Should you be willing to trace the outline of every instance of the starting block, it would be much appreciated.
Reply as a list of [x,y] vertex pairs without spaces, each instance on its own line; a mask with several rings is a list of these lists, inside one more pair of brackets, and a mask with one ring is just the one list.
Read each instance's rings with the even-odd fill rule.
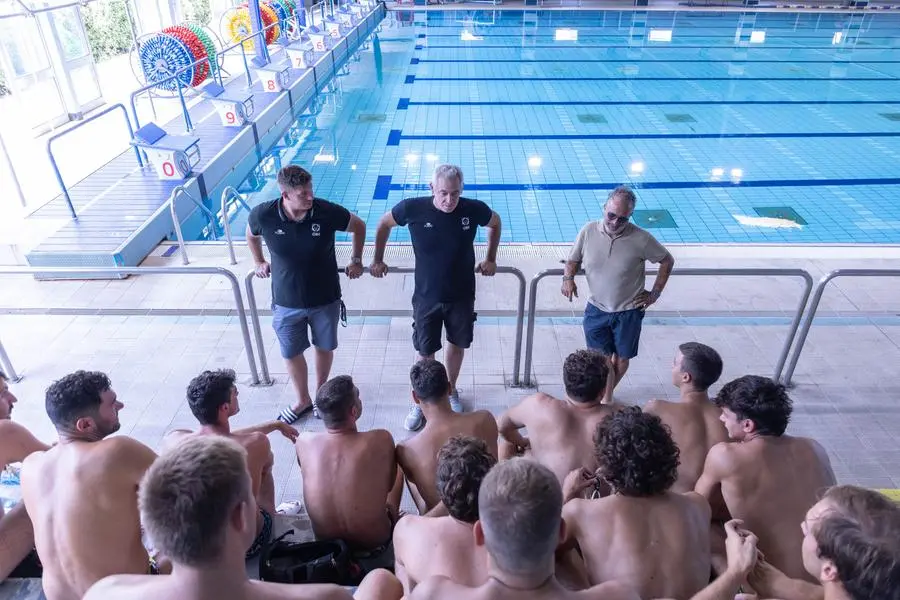
[[340,25],[347,27],[352,27],[354,23],[354,14],[345,7],[343,7],[336,12],[337,17]]
[[291,66],[296,69],[306,69],[312,66],[311,55],[314,47],[312,42],[308,40],[297,42],[286,47],[285,50],[289,58]]
[[310,26],[304,32],[309,38],[309,40],[313,47],[312,49],[316,52],[320,52],[325,53],[328,49],[328,44],[326,38],[326,33],[314,26]]
[[350,9],[353,14],[358,20],[362,19],[364,11],[367,9],[362,4],[354,3],[349,4]]
[[242,91],[226,91],[222,86],[215,82],[211,82],[202,88],[205,97],[209,99],[216,109],[223,126],[230,127],[239,127],[244,125],[254,113],[254,107],[251,93]]
[[290,81],[290,71],[291,65],[286,62],[275,64],[269,64],[263,67],[258,68],[262,88],[264,92],[280,92],[288,86]]
[[326,33],[330,37],[334,39],[339,39],[341,36],[340,23],[332,17],[326,17],[324,24]]
[[130,143],[145,153],[155,169],[159,178],[165,180],[182,180],[187,178],[200,161],[199,138],[192,136],[177,136],[169,135],[161,128],[153,123],[149,123],[135,132],[134,138]]

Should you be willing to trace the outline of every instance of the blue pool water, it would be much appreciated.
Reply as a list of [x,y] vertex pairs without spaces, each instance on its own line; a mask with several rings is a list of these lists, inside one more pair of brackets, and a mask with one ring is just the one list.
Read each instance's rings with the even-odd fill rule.
[[[598,218],[607,191],[621,182],[639,189],[635,221],[668,243],[900,243],[900,13],[831,14],[602,11],[598,12],[500,11],[390,12],[379,38],[320,99],[318,114],[301,120],[242,187],[254,204],[277,195],[274,179],[278,166],[296,162],[312,171],[317,195],[341,203],[367,221],[371,238],[378,218],[405,195],[425,194],[432,169],[439,161],[460,164],[466,175],[466,195],[487,201],[502,217],[507,242],[571,242],[585,221]],[[398,228],[392,240],[407,241],[407,231]],[[241,214],[234,230],[241,231],[247,215]]]

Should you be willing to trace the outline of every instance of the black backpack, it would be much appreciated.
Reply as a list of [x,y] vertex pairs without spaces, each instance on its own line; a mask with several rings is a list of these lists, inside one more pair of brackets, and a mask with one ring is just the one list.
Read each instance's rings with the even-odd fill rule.
[[294,532],[290,530],[268,544],[261,553],[259,565],[259,579],[264,581],[293,584],[321,584],[328,583],[346,586],[357,586],[361,581],[364,574],[360,565],[354,560],[346,543],[340,540],[316,541],[304,543],[285,541],[284,537]]

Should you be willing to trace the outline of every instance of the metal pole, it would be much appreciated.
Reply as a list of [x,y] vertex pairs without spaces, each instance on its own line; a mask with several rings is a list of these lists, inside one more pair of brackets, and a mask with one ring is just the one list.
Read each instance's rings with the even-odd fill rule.
[[[168,274],[178,274],[182,275],[193,274],[218,275],[226,277],[231,285],[233,293],[247,359],[253,385],[259,384],[259,378],[244,307],[238,279],[230,270],[219,267],[125,267],[121,268],[109,267],[83,268],[0,267],[0,275],[46,275],[77,278],[104,276]],[[5,358],[5,353],[1,358]]]
[[[259,0],[248,0],[248,9],[251,22],[251,30],[252,34],[257,34],[263,32],[264,28],[261,17]],[[265,46],[265,36],[263,35],[259,41],[254,44],[254,49],[256,56],[259,60],[261,65],[267,64],[268,58]]]
[[497,273],[508,273],[513,275],[519,280],[519,290],[517,306],[516,331],[513,372],[513,385],[519,385],[520,381],[520,367],[522,336],[523,332],[525,307],[526,281],[523,274],[519,269],[511,267],[498,267]]
[[[813,288],[813,281],[811,275],[804,271],[800,276],[804,279],[806,286],[799,302],[790,326],[787,338],[777,361],[773,378],[777,382],[780,380],[783,368],[790,352],[791,346],[794,341],[799,326],[808,300]],[[789,386],[789,380],[784,383]]]
[[16,194],[22,206],[26,207],[27,205],[19,180],[15,171],[15,168],[10,157],[2,135],[2,131],[0,131],[0,153],[2,153],[4,160],[6,164],[16,191]]
[[240,46],[242,54],[243,62],[244,67],[247,80],[247,85],[248,89],[252,88],[253,83],[247,59],[246,51],[242,42]]
[[177,89],[184,116],[186,128],[186,132],[189,133],[191,132],[193,128],[188,109],[184,97],[180,80],[176,80]]
[[257,350],[260,360],[260,367],[262,374],[262,385],[268,386],[273,384],[274,382],[270,376],[264,344],[255,293],[253,286],[253,281],[255,278],[255,270],[251,270],[247,275],[245,279],[245,287],[250,315],[251,322],[253,326]]
[[52,138],[47,141],[47,153],[55,176],[59,185],[68,208],[73,220],[77,220],[78,218],[69,194],[60,173],[59,168],[53,155],[50,146]]
[[10,381],[19,382],[22,378],[17,374],[11,361],[1,341],[0,342],[0,364],[3,368],[4,373]]
[[553,271],[558,271],[558,269],[552,269],[540,272],[531,280],[529,288],[529,303],[526,338],[524,371],[524,385],[528,387],[532,387],[531,371],[534,333],[536,313],[536,307],[537,285],[542,278],[548,275]]
[[173,190],[169,200],[169,205],[171,217],[173,221],[173,226],[176,236],[178,245],[181,252],[183,265],[188,265],[189,261],[178,216],[176,210],[176,201],[179,193],[184,191],[184,186],[176,186]]
[[234,197],[248,212],[251,210],[249,206],[243,198],[235,188],[227,185],[222,194],[221,203],[221,210],[223,222],[223,226],[226,238],[231,264],[233,265],[237,264],[236,256],[234,251],[230,223],[227,211],[228,204],[228,199]]

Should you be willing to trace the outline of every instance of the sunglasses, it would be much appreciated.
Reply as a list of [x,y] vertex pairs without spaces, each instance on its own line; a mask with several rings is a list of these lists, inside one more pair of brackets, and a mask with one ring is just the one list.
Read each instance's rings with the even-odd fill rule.
[[607,219],[612,222],[615,222],[616,224],[620,224],[624,223],[628,221],[630,217],[626,216],[620,216],[612,212],[607,212]]

